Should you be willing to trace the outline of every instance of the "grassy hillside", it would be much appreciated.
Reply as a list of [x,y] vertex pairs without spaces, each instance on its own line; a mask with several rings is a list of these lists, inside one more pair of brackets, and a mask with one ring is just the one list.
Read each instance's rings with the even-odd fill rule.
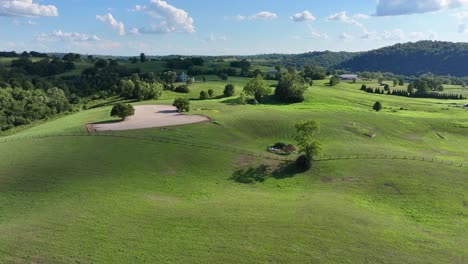
[[[265,262],[282,263],[339,262],[364,263],[464,263],[468,257],[468,193],[467,168],[410,160],[354,160],[317,162],[312,171],[302,174],[282,169],[280,163],[231,152],[134,139],[96,136],[37,138],[33,136],[84,132],[83,123],[108,120],[109,105],[71,115],[21,131],[7,138],[14,141],[0,144],[0,251],[0,263],[128,263],[221,262],[252,263]],[[257,152],[278,141],[294,142],[293,124],[298,120],[315,119],[320,121],[322,128],[318,137],[323,143],[324,155],[375,154],[389,154],[427,157],[464,162],[468,162],[468,111],[453,106],[466,102],[407,98],[359,92],[360,84],[343,83],[335,87],[326,86],[323,81],[307,90],[305,103],[290,105],[267,104],[255,106],[234,104],[236,97],[192,102],[192,114],[205,114],[216,122],[174,127],[119,132],[114,134],[156,139],[161,138],[183,139],[194,143],[224,145]],[[263,183],[247,184],[236,183],[231,177],[265,164],[271,169],[270,177]],[[201,90],[214,89],[220,95],[225,83],[210,77],[208,83],[196,83],[188,97],[197,96]],[[371,107],[379,99],[385,108],[379,113],[372,112]],[[246,79],[231,79],[239,93]],[[171,103],[176,94],[168,93],[158,103]],[[375,132],[376,138],[366,137],[365,131]]]

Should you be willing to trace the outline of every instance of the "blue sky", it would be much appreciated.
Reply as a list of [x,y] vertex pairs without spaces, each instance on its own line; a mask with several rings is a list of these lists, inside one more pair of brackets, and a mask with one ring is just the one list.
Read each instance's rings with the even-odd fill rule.
[[373,49],[397,43],[430,39],[460,42],[468,40],[468,0],[327,0],[281,0],[277,1],[255,0],[166,0],[139,0],[133,1],[113,0],[0,0],[0,50],[33,50],[47,52],[76,52],[88,54],[133,55],[143,52],[153,55],[182,54],[193,55],[242,55],[266,53],[297,53],[320,50],[347,51],[359,51]]

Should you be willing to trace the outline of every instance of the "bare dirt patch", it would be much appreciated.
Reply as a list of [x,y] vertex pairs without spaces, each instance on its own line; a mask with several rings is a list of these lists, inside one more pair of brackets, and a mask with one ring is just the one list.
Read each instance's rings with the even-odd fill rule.
[[181,125],[210,121],[208,117],[197,115],[186,115],[178,112],[175,107],[167,105],[140,105],[138,106],[134,106],[135,112],[134,116],[129,117],[123,121],[112,122],[108,122],[92,124],[89,129],[87,125],[88,131],[95,131],[99,132],[110,131],[116,131],[140,129]]

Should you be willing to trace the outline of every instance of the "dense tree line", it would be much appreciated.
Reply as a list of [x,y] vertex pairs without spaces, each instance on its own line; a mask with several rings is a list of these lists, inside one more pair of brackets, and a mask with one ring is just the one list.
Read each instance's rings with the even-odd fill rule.
[[396,45],[366,52],[355,56],[334,67],[340,69],[345,69],[356,72],[361,71],[373,71],[392,72],[397,74],[410,75],[420,75],[429,72],[439,75],[443,75],[468,76],[468,67],[466,67],[466,61],[468,61],[468,43],[457,43],[433,41],[422,41],[414,43],[396,44]]
[[467,98],[462,95],[454,94],[448,94],[428,91],[426,90],[410,90],[412,89],[404,90],[401,89],[397,90],[389,90],[385,93],[384,89],[367,87],[366,85],[362,85],[361,89],[359,89],[368,93],[383,94],[398,96],[417,98],[426,98],[439,99],[462,100]]
[[75,69],[74,63],[70,61],[65,61],[58,59],[50,59],[46,58],[36,62],[34,62],[28,57],[22,57],[11,62],[11,67],[23,70],[26,73],[30,75],[35,75],[44,77],[45,76],[50,76],[59,74]]

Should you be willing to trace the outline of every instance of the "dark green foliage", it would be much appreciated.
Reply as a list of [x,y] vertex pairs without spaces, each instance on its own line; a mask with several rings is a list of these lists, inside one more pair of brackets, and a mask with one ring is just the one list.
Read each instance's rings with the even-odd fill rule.
[[[390,86],[387,84],[384,85],[384,90],[387,91],[391,90],[390,89]],[[396,86],[396,85],[395,84],[395,86]]]
[[422,41],[414,43],[396,44],[396,45],[362,53],[336,66],[336,68],[345,69],[352,71],[373,71],[392,72],[396,74],[413,75],[419,75],[428,72],[440,75],[468,76],[468,67],[466,67],[466,61],[468,61],[468,43],[456,43],[433,41]]
[[331,77],[329,84],[330,86],[334,86],[340,83],[340,78],[338,76],[335,76]]
[[68,112],[72,109],[69,100],[61,89],[54,87],[49,89],[45,92],[41,89],[32,88],[27,90],[22,89],[19,85],[14,88],[12,88],[8,85],[0,90],[0,131],[5,131],[17,126],[28,124],[34,121],[44,119],[60,113]]
[[115,105],[114,105],[111,111],[111,114],[109,114],[113,117],[120,117],[123,121],[126,117],[133,116],[135,111],[132,105],[128,104],[119,103]]
[[176,87],[174,91],[178,93],[190,93],[190,90],[188,86],[186,85],[181,85],[177,87]]
[[373,106],[373,110],[377,112],[381,111],[382,109],[382,105],[378,100]]
[[226,85],[224,89],[223,94],[226,97],[230,97],[234,95],[235,93],[235,86],[233,84],[230,84]]
[[215,93],[213,89],[209,89],[208,91],[208,95],[210,98],[214,97]]
[[231,180],[232,180],[239,183],[250,184],[257,182],[263,182],[268,178],[271,173],[270,172],[270,168],[266,165],[261,165],[256,168],[251,167],[251,168],[235,171],[231,178]]
[[62,60],[56,59],[51,60],[49,59],[43,59],[34,63],[29,57],[22,57],[19,59],[11,61],[11,67],[20,69],[24,70],[27,74],[32,75],[42,76],[42,77],[46,76],[50,76],[63,73],[71,70],[75,69],[75,65],[71,62],[66,62]]
[[281,102],[292,103],[296,103],[304,101],[304,97],[303,94],[308,88],[303,78],[299,74],[295,73],[288,73],[283,75],[279,81],[277,86],[275,90],[275,98]]
[[200,100],[204,100],[208,99],[208,95],[206,91],[201,91],[200,94],[200,98],[199,96]]
[[244,93],[251,96],[254,96],[257,102],[261,102],[262,98],[267,95],[271,94],[271,89],[268,85],[263,79],[261,75],[258,75],[257,77],[249,81],[244,88]]
[[313,52],[301,54],[293,55],[278,55],[275,57],[282,57],[282,63],[286,66],[296,66],[301,68],[307,65],[313,65],[322,67],[327,68],[339,68],[334,66],[341,64],[343,62],[348,60],[353,57],[359,53],[343,52],[337,52],[325,51],[323,52]]
[[229,77],[228,78],[228,74],[224,73],[221,73],[218,75],[221,80],[226,81],[227,81]]
[[307,155],[303,154],[296,159],[296,164],[297,168],[301,171],[308,171],[312,166],[312,159],[310,159]]
[[178,98],[174,100],[173,105],[174,106],[176,107],[179,112],[189,112],[190,110],[190,101],[188,99]]
[[147,56],[143,53],[141,53],[140,56],[140,62],[143,63],[147,62],[149,60],[145,57]]
[[166,64],[169,69],[180,69],[187,70],[194,66],[203,66],[205,62],[203,58],[191,57],[193,58],[171,58],[165,59]]

